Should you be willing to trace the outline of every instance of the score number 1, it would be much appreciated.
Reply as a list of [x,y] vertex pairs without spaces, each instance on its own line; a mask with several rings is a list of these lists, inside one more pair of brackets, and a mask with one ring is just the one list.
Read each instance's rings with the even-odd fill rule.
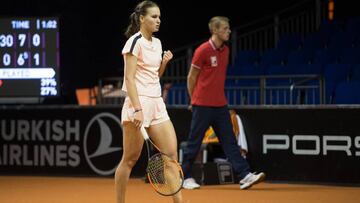
[[[16,61],[18,66],[22,66],[24,65],[26,60],[29,59],[29,53],[27,52],[21,52],[17,57]],[[5,67],[10,66],[12,61],[11,60],[11,55],[9,53],[5,53],[2,58],[3,60],[3,64]],[[40,64],[40,57],[39,53],[35,53],[32,57],[34,61],[34,65],[37,66],[41,65]]]
[[[17,58],[17,65],[19,66],[23,66],[25,64],[25,60],[29,59],[28,52],[22,52],[24,53],[20,53]],[[11,58],[10,54],[6,53],[3,56],[3,62],[4,66],[9,66],[11,63]]]

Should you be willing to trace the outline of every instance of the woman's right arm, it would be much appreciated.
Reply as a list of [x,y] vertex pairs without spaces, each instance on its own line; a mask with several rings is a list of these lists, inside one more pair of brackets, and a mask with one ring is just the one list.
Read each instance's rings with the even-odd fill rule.
[[132,105],[134,109],[134,119],[133,123],[137,126],[136,127],[140,128],[143,122],[143,115],[142,108],[140,103],[136,86],[135,81],[135,77],[137,66],[137,57],[129,53],[125,55],[125,67],[126,65],[125,74],[125,82],[127,90],[127,93],[130,99]]

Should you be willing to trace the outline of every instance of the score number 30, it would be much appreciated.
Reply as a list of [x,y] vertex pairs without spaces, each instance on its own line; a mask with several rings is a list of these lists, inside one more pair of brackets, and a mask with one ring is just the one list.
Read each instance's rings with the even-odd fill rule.
[[[0,47],[7,47],[9,48],[14,46],[14,39],[13,35],[10,34],[8,35],[1,34],[0,37]],[[39,34],[35,33],[32,37],[32,45],[36,47],[37,47],[40,45],[41,39]],[[24,47],[26,40],[26,34],[18,34],[19,45],[20,47]]]
[[[13,35],[6,35],[2,34],[1,36],[0,34],[0,48],[10,48],[15,46],[14,43],[14,39]],[[29,56],[28,52],[23,52],[18,55],[17,60],[17,65],[22,66],[29,57]],[[32,37],[31,42],[32,40],[32,46],[36,47],[40,47],[41,39],[39,34],[34,34]],[[2,58],[3,58],[3,65],[8,67],[11,63],[11,56],[9,53],[5,53]],[[19,46],[20,47],[24,47],[26,42],[26,38],[27,38],[26,34],[18,34]],[[40,63],[40,57],[38,53],[34,53],[33,57],[35,65],[39,65]]]

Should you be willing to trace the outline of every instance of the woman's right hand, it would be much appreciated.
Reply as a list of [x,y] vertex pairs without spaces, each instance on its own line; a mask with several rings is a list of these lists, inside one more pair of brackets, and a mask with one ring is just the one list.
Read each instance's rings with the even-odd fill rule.
[[136,127],[140,129],[143,123],[144,118],[142,110],[138,111],[135,111],[134,114],[134,118],[133,123],[134,123]]

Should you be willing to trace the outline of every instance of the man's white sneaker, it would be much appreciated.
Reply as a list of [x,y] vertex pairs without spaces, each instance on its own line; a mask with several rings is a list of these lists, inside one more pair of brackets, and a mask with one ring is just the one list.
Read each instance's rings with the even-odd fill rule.
[[188,190],[196,189],[200,188],[200,185],[196,183],[194,179],[192,178],[188,178],[184,180],[183,187],[185,189],[190,189]]
[[253,173],[249,173],[246,177],[241,180],[240,181],[240,189],[247,189],[254,185],[255,184],[262,182],[265,178],[265,173],[262,172],[258,174]]

